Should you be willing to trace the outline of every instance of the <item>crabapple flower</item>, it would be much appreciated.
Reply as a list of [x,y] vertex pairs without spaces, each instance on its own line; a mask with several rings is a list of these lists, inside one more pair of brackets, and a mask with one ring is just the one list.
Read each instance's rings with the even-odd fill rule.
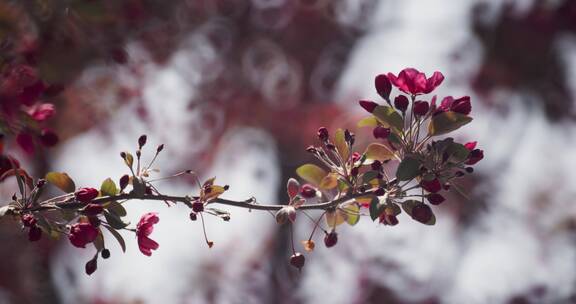
[[407,97],[403,95],[398,95],[394,100],[394,106],[399,110],[404,113],[407,109],[409,104],[409,101]]
[[434,114],[439,114],[445,112],[451,111],[465,115],[469,115],[472,109],[471,106],[470,97],[466,96],[456,99],[455,100],[452,96],[448,96],[443,99],[440,105]]
[[31,117],[33,119],[36,121],[44,121],[48,119],[54,115],[55,113],[55,109],[53,104],[47,103],[39,103],[41,104],[36,104],[34,105],[26,111]]
[[464,145],[470,152],[470,153],[466,162],[466,165],[474,165],[484,158],[483,150],[477,149],[476,148],[477,142],[469,142]]
[[437,71],[428,79],[425,74],[413,68],[406,68],[400,72],[398,76],[396,76],[392,73],[388,73],[388,77],[392,84],[397,87],[402,91],[406,93],[414,95],[423,94],[427,94],[431,92],[443,82],[444,78],[443,74]]
[[387,100],[389,99],[392,87],[391,88],[391,83],[388,77],[384,74],[379,74],[375,79],[375,85],[377,92],[383,99]]
[[76,223],[71,227],[69,237],[70,242],[76,247],[85,248],[85,244],[92,243],[96,239],[98,235],[98,231],[92,224],[88,223]]
[[156,250],[159,248],[159,244],[153,240],[148,237],[153,231],[153,225],[159,222],[159,218],[157,213],[145,213],[141,218],[137,225],[137,229],[136,234],[139,248],[142,253],[147,256],[151,256],[152,250]]

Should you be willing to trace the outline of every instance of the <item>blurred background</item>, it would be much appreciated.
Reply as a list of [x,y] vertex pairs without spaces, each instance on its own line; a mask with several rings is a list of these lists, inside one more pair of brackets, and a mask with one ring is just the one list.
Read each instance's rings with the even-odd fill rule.
[[[477,140],[487,156],[465,180],[466,197],[453,193],[447,202],[436,208],[438,220],[436,226],[424,226],[402,215],[398,226],[382,226],[365,219],[354,227],[342,227],[337,247],[327,249],[321,246],[307,256],[306,266],[300,274],[289,266],[289,230],[278,226],[269,214],[233,209],[230,223],[209,217],[206,232],[215,245],[211,250],[205,246],[200,223],[188,220],[188,208],[136,201],[126,205],[132,224],[145,212],[159,211],[160,221],[152,237],[161,244],[150,258],[139,253],[132,235],[127,235],[128,250],[124,255],[111,239],[112,258],[100,262],[98,271],[90,277],[84,274],[84,263],[92,257],[93,249],[72,248],[66,241],[29,243],[17,224],[0,222],[0,303],[508,303],[576,303],[576,96],[576,0],[125,0],[1,0],[0,5],[0,58],[2,62],[2,87],[0,91],[1,130],[4,135],[2,161],[12,156],[35,177],[52,170],[68,172],[79,186],[98,186],[107,176],[116,180],[126,172],[118,151],[135,149],[137,136],[147,133],[150,143],[143,157],[149,160],[157,143],[167,145],[156,166],[165,176],[188,168],[231,187],[224,197],[241,200],[253,196],[265,204],[286,201],[285,182],[299,165],[311,160],[305,148],[314,141],[317,127],[352,127],[364,114],[356,102],[362,98],[381,102],[372,84],[375,75],[413,67],[429,74],[440,70],[447,79],[436,92],[439,96],[472,96],[474,122],[454,135],[463,141]],[[18,105],[33,95],[54,106],[55,115],[21,122]],[[157,184],[161,192],[184,195],[196,192],[193,178]],[[5,93],[14,76],[26,84],[28,95],[13,97]],[[0,183],[0,201],[9,201],[16,188],[13,178]],[[304,241],[312,227],[308,221],[298,222],[295,239]],[[370,131],[358,130],[359,137],[369,138]],[[35,86],[37,78],[43,80],[43,88]]]

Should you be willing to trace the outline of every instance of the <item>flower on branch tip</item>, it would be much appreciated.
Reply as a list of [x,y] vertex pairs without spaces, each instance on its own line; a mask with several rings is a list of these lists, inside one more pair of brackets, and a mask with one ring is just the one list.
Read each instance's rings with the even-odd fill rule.
[[483,150],[477,149],[476,150],[477,142],[469,142],[464,145],[466,149],[468,149],[470,152],[468,156],[468,158],[465,163],[467,165],[474,165],[484,158],[484,155]]
[[400,72],[398,76],[388,72],[388,77],[392,84],[397,87],[402,91],[406,93],[414,95],[423,94],[427,94],[431,92],[443,82],[444,77],[441,73],[437,71],[428,79],[425,74],[413,68],[406,68]]
[[435,110],[434,116],[441,113],[450,111],[465,115],[469,115],[472,109],[471,104],[470,97],[466,96],[456,99],[451,96],[446,96],[442,101],[440,105],[436,111]]
[[75,195],[76,200],[77,200],[84,203],[89,203],[99,195],[99,193],[97,189],[91,188],[85,187],[87,188],[82,188],[76,191],[74,195]]
[[159,248],[159,244],[153,240],[149,238],[150,235],[153,231],[155,224],[159,222],[159,218],[157,213],[145,213],[141,218],[137,225],[137,229],[136,234],[139,248],[142,253],[147,256],[151,256],[152,250],[156,250]]
[[73,246],[81,248],[85,248],[86,244],[91,243],[97,238],[99,232],[92,224],[88,223],[77,223],[72,225],[70,229],[69,240]]

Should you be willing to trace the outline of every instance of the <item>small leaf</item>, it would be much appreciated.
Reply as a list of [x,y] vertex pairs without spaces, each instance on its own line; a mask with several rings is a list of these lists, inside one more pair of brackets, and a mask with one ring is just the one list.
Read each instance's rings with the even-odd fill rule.
[[315,246],[315,242],[312,240],[304,240],[306,241],[302,241],[303,246],[306,252],[312,252],[314,250]]
[[365,184],[370,184],[370,182],[378,177],[378,172],[376,171],[366,171],[362,176],[362,183]]
[[343,160],[347,161],[350,153],[350,152],[347,144],[345,140],[345,134],[343,130],[341,129],[337,129],[335,133],[334,140],[335,138],[335,145]]
[[450,157],[449,160],[454,163],[459,163],[465,161],[468,157],[470,153],[470,152],[464,145],[457,143],[451,143],[446,150],[446,154],[447,152]]
[[299,167],[296,171],[296,172],[301,178],[314,185],[315,186],[319,186],[322,181],[322,180],[327,174],[327,172],[321,168],[313,164],[306,164]]
[[435,136],[445,134],[456,130],[472,121],[472,118],[470,117],[456,112],[448,111],[433,116],[430,121],[428,129],[428,134],[431,136]]
[[63,191],[67,193],[71,193],[75,191],[76,187],[74,182],[66,173],[54,172],[50,172],[46,174],[45,179],[50,183],[54,185]]
[[122,221],[122,219],[117,215],[113,213],[107,212],[109,211],[105,211],[103,212],[107,222],[112,228],[117,229],[122,229],[128,226],[129,224]]
[[324,177],[320,183],[319,188],[327,190],[335,188],[338,184],[338,175],[335,173],[330,173]]
[[294,178],[290,178],[287,183],[287,193],[290,199],[294,198],[298,194],[300,190],[300,186],[299,182],[295,179]]
[[372,113],[381,123],[387,126],[394,128],[398,131],[402,131],[404,127],[404,122],[402,116],[394,109],[388,106],[377,106]]
[[385,206],[381,204],[379,199],[377,197],[373,197],[371,201],[369,209],[370,215],[370,216],[373,221],[379,218],[380,215],[384,212],[384,208]]
[[412,208],[417,205],[421,204],[421,202],[416,200],[408,200],[401,203],[402,208],[408,215],[412,216]]
[[97,251],[102,251],[105,247],[105,245],[103,235],[101,230],[99,228],[98,231],[98,235],[96,238],[93,243]]
[[121,247],[122,250],[125,254],[126,250],[126,246],[125,241],[118,231],[117,233],[117,231],[115,229],[105,226],[103,227],[106,227],[108,230],[114,237],[118,242]]
[[420,174],[420,163],[417,159],[410,157],[405,157],[399,165],[396,173],[396,177],[401,181],[406,181],[410,180],[414,178]]
[[130,168],[134,167],[133,166],[133,159],[134,161],[133,155],[127,152],[126,151],[124,160],[126,165]]
[[358,122],[357,126],[360,127],[374,127],[378,126],[378,121],[375,116],[372,116],[364,118]]
[[357,204],[353,203],[354,204],[350,204],[343,208],[345,211],[347,216],[346,221],[349,225],[353,226],[357,224],[359,222],[360,218],[360,213],[359,215],[360,210],[359,206]]
[[364,153],[365,153],[367,160],[374,160],[385,161],[394,158],[395,153],[389,148],[386,146],[382,144],[376,143],[371,143],[366,149]]
[[106,208],[109,212],[113,213],[119,217],[123,217],[127,215],[127,212],[123,206],[119,203],[115,201],[112,201],[106,204]]
[[117,194],[118,194],[119,191],[114,182],[112,179],[108,178],[102,183],[100,190],[100,193],[104,196],[113,196]]
[[326,221],[328,226],[333,228],[345,222],[346,220],[346,214],[339,210],[334,210],[336,211],[332,211],[326,212]]

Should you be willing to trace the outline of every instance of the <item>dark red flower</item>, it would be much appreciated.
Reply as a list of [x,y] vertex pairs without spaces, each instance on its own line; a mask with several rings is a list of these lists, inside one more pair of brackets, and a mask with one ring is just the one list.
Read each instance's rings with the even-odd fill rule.
[[362,100],[359,101],[360,106],[370,113],[372,113],[377,106],[378,106],[378,104],[372,101]]
[[325,246],[329,248],[332,247],[336,245],[338,240],[338,236],[336,232],[334,231],[329,232],[331,233],[326,234],[324,240]]
[[394,100],[394,106],[399,110],[404,113],[407,109],[409,104],[409,101],[407,97],[403,95],[398,95]]
[[414,106],[413,110],[415,115],[419,116],[423,116],[427,114],[429,110],[429,105],[427,102],[423,101],[416,101],[415,103],[414,101]]
[[297,252],[290,257],[290,264],[294,267],[300,269],[303,267],[304,267],[305,262],[305,258],[301,253]]
[[442,186],[440,182],[436,177],[434,180],[428,181],[423,180],[420,184],[423,189],[431,193],[435,193],[440,191],[441,189],[442,191]]
[[426,75],[413,68],[409,68],[402,70],[398,76],[396,76],[392,73],[388,73],[388,77],[394,86],[398,87],[402,91],[414,95],[423,94],[427,94],[431,92],[443,82],[444,76],[440,72],[436,72],[429,78],[426,77]]
[[120,188],[121,191],[125,189],[127,186],[129,182],[129,176],[126,174],[121,177],[119,182]]
[[89,203],[99,195],[99,191],[93,188],[81,188],[75,192],[75,196],[76,200],[77,200],[84,203]]
[[89,223],[76,223],[71,227],[69,237],[70,242],[76,247],[85,248],[86,244],[93,242],[97,238],[98,234],[98,230],[93,226]]
[[441,195],[437,193],[429,193],[431,194],[427,195],[427,198],[430,203],[434,205],[438,205],[444,202],[445,200],[445,198]]
[[459,113],[465,115],[469,115],[472,109],[471,106],[470,97],[466,96],[456,99],[450,96],[448,96],[442,100],[441,104],[435,112],[434,115],[444,112],[451,111]]
[[97,256],[94,257],[94,258],[89,261],[85,264],[85,271],[87,275],[91,275],[93,273],[97,270]]
[[328,140],[329,136],[329,133],[327,129],[328,128],[322,127],[318,129],[317,134],[318,138],[322,141],[324,142]]
[[84,208],[84,213],[87,215],[91,216],[95,216],[103,212],[103,206],[99,204],[89,204],[85,207]]
[[31,214],[27,213],[28,214],[24,214],[21,219],[24,226],[27,227],[32,227],[36,225],[37,221],[35,217]]
[[153,250],[159,249],[159,244],[153,240],[148,237],[153,231],[153,225],[159,222],[159,218],[156,213],[145,213],[141,218],[137,226],[137,232],[136,232],[139,248],[142,253],[147,256],[151,256]]
[[312,186],[308,184],[306,184],[302,186],[300,190],[300,195],[305,198],[312,198],[316,196],[316,189]]
[[374,128],[373,132],[373,136],[378,139],[378,138],[383,139],[387,139],[390,134],[390,130],[389,128],[385,128],[381,126],[378,126]]
[[392,89],[390,80],[388,78],[385,74],[379,74],[375,79],[375,85],[377,92],[383,99],[388,100]]
[[474,165],[484,158],[483,150],[477,149],[471,151],[466,162],[466,165]]

